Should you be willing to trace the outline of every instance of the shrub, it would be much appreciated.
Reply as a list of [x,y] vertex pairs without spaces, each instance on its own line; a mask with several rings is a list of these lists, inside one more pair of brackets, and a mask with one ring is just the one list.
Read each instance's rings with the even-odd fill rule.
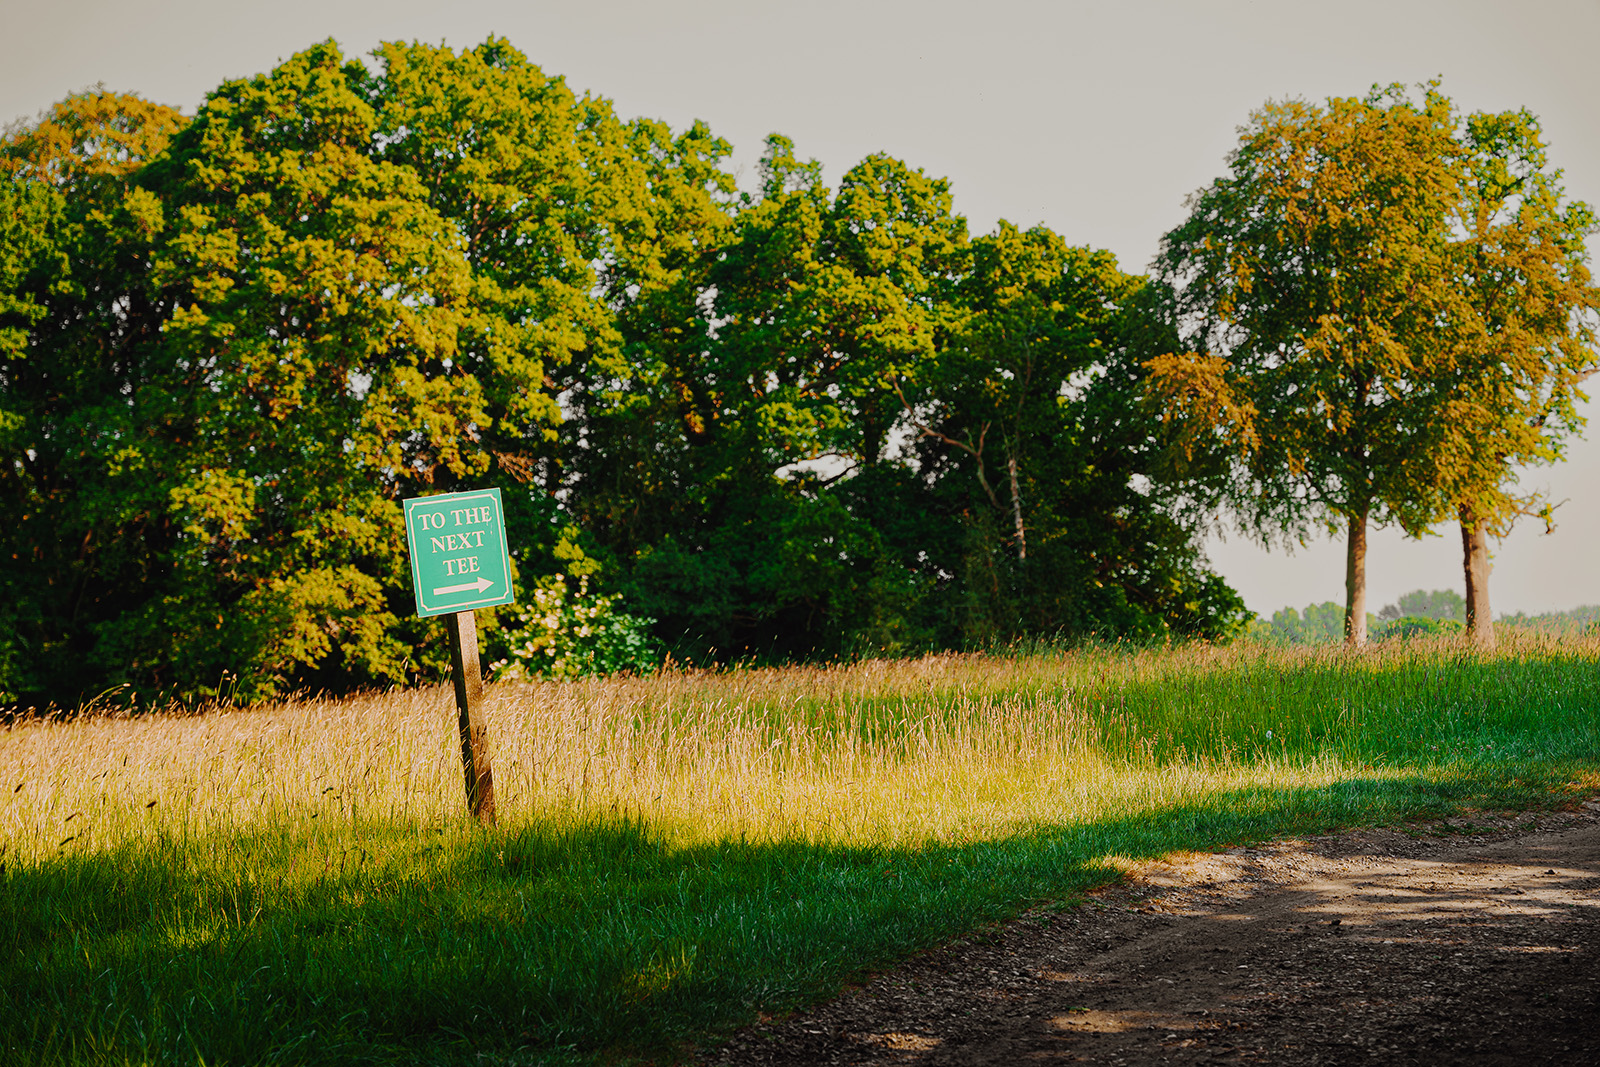
[[660,661],[660,648],[648,630],[655,620],[622,612],[618,607],[622,597],[588,592],[588,576],[580,577],[575,593],[568,588],[564,576],[557,574],[533,590],[531,607],[509,618],[495,639],[506,655],[490,665],[491,674],[498,680],[544,677],[561,680],[623,672],[646,673],[653,671]]

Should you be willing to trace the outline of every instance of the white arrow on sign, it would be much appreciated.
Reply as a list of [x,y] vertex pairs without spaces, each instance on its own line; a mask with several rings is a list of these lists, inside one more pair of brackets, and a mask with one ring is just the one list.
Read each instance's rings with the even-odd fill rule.
[[433,589],[433,595],[438,596],[461,592],[473,591],[482,592],[496,583],[481,577],[476,582],[444,587],[437,587]]

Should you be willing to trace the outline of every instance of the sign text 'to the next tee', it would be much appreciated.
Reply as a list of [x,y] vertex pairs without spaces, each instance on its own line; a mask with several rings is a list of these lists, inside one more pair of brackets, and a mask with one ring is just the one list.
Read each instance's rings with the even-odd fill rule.
[[403,503],[410,559],[418,616],[427,617],[511,603],[515,600],[499,488],[406,499]]

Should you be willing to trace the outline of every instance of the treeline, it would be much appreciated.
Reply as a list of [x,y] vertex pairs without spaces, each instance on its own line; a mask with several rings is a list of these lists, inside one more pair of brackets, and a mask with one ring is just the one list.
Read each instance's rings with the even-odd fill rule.
[[[1466,603],[1461,595],[1451,590],[1418,590],[1402,595],[1395,604],[1389,604],[1367,619],[1372,636],[1378,640],[1421,635],[1460,634],[1466,621]],[[1331,601],[1309,605],[1301,612],[1290,606],[1273,613],[1270,619],[1260,618],[1251,621],[1248,632],[1251,639],[1272,644],[1307,645],[1337,642],[1343,639],[1344,611],[1341,605]],[[1568,636],[1592,633],[1600,626],[1600,606],[1587,605],[1561,612],[1501,614],[1495,624],[1509,629],[1537,631],[1558,636]]]
[[1600,634],[1600,605],[1586,605],[1564,611],[1537,613],[1518,612],[1501,616],[1499,622],[1515,627],[1560,635],[1583,634]]
[[[1460,633],[1466,621],[1466,603],[1461,594],[1451,590],[1418,590],[1401,595],[1395,603],[1385,605],[1366,619],[1370,635],[1377,640],[1423,634]],[[1268,619],[1259,618],[1251,622],[1248,632],[1251,638],[1269,643],[1303,645],[1329,643],[1343,640],[1345,633],[1345,609],[1334,601],[1310,604],[1301,612],[1289,606],[1276,612]]]
[[1596,356],[1590,206],[1566,198],[1535,118],[1523,111],[1461,116],[1436,86],[1378,88],[1364,98],[1266,104],[1242,130],[1225,175],[1196,193],[1145,278],[1042,227],[970,235],[945,182],[885,154],[865,158],[832,185],[780,135],[768,138],[753,189],[735,187],[727,144],[708,129],[623,119],[495,39],[473,50],[389,43],[367,65],[320,44],[264,75],[219,86],[191,118],[135,97],[90,91],[9,132],[0,146],[0,488],[9,520],[0,541],[0,692],[11,701],[72,701],[114,685],[190,697],[224,688],[250,700],[301,687],[332,690],[439,678],[447,661],[438,625],[413,617],[399,501],[421,493],[493,485],[503,488],[525,605],[483,619],[489,656],[522,673],[639,667],[668,652],[681,661],[814,657],[987,645],[1030,635],[1228,639],[1250,616],[1199,553],[1197,530],[1225,512],[1262,541],[1348,534],[1344,639],[1366,642],[1365,552],[1369,526],[1460,523],[1467,632],[1491,645],[1487,541],[1547,503],[1515,485],[1518,466],[1560,459]]
[[[263,75],[220,85],[192,118],[132,96],[86,91],[9,132],[0,151],[0,493],[0,691],[8,701],[74,701],[114,686],[189,698],[221,689],[251,700],[302,687],[333,690],[438,678],[448,667],[441,627],[413,616],[399,500],[485,484],[503,487],[522,589],[571,587],[649,621],[655,646],[691,662],[979,645],[1029,634],[1228,638],[1248,620],[1239,597],[1204,565],[1189,515],[1194,486],[1163,474],[1159,424],[1145,403],[1146,362],[1178,343],[1158,287],[1042,227],[970,236],[945,183],[887,155],[865,158],[832,186],[779,135],[768,139],[756,189],[738,190],[726,164],[731,148],[700,123],[686,130],[618,117],[605,99],[578,95],[499,39],[470,50],[390,43],[365,65],[322,43]],[[483,619],[490,656],[527,640],[510,610]]]

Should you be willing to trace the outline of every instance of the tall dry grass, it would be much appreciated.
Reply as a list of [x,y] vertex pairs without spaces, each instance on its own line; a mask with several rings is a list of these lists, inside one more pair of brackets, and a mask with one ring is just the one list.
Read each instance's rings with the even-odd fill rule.
[[[1186,648],[1150,651],[1099,649],[1003,656],[945,654],[910,660],[720,672],[665,671],[652,677],[488,686],[486,710],[501,817],[510,824],[625,812],[680,840],[789,838],[864,844],[989,838],[1026,827],[1149,809],[1220,788],[1325,784],[1367,758],[1351,742],[1383,708],[1352,711],[1352,696],[1403,707],[1425,680],[1461,666],[1524,672],[1550,656],[1595,658],[1595,643],[1530,639],[1485,660],[1446,641],[1379,648],[1355,656],[1340,649]],[[25,861],[163,835],[192,841],[215,834],[294,831],[351,832],[372,821],[424,830],[459,824],[463,789],[451,691],[436,687],[181,716],[96,717],[15,725],[0,736],[0,837],[11,856]]]

